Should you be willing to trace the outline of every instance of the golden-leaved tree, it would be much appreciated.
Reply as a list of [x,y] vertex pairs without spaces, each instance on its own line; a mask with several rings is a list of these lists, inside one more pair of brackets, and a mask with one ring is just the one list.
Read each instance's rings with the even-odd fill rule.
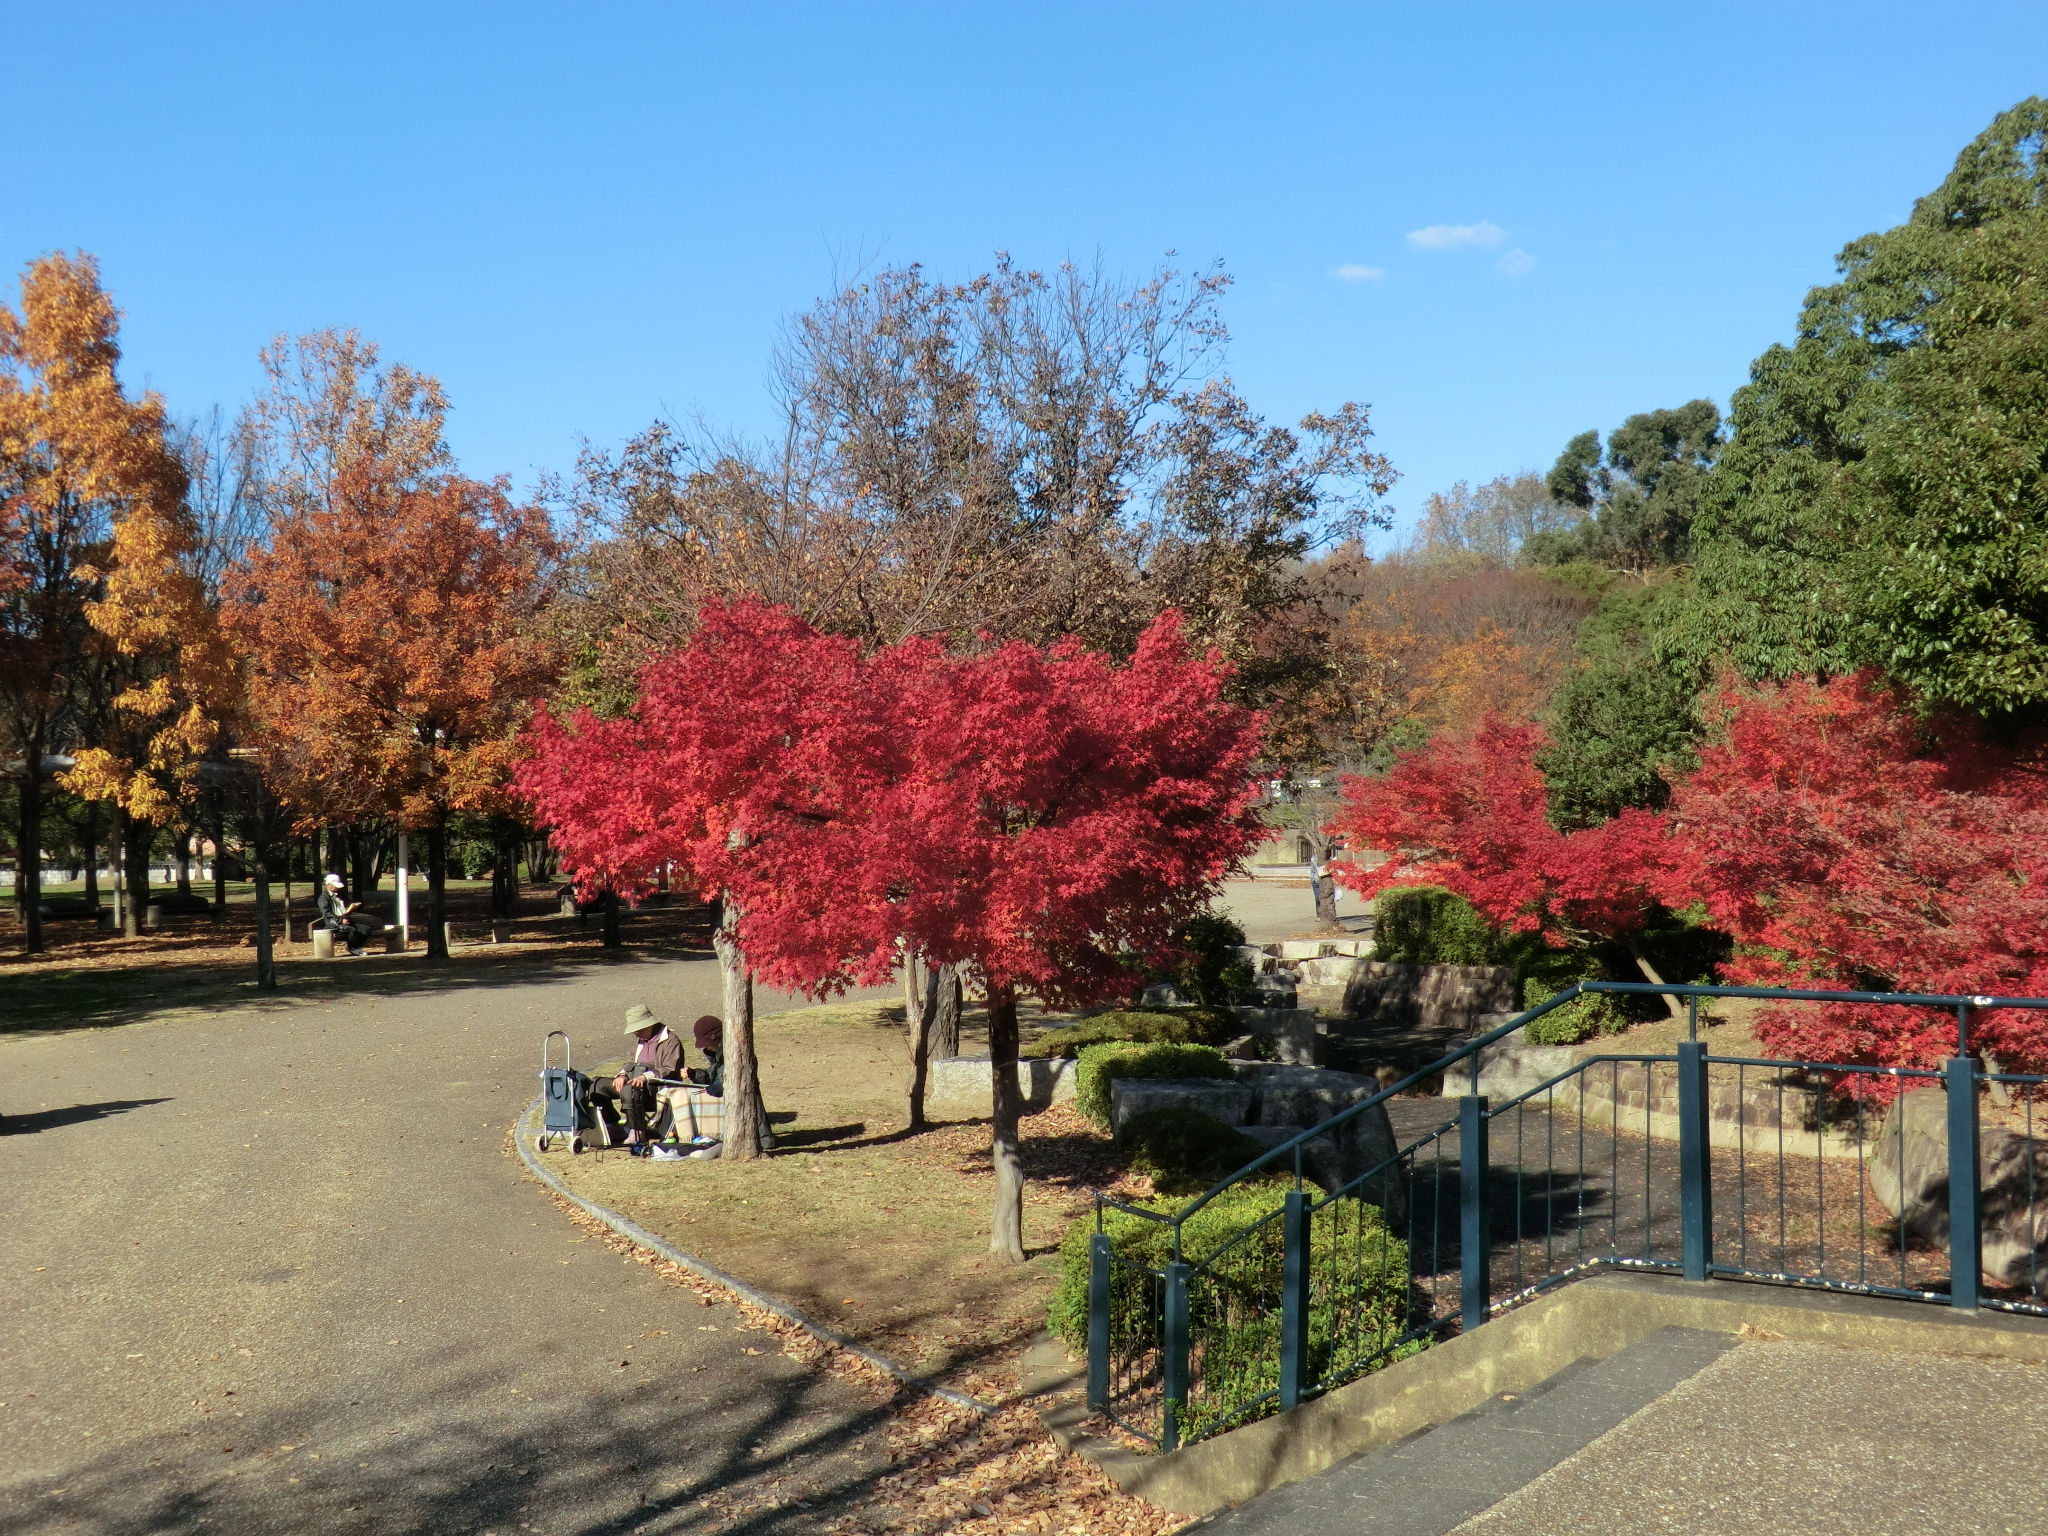
[[184,547],[183,472],[167,446],[165,408],[153,393],[130,399],[117,380],[119,316],[90,255],[40,257],[24,272],[20,315],[0,304],[0,504],[6,506],[0,588],[0,724],[8,757],[20,760],[17,896],[30,952],[43,948],[40,916],[42,819],[48,784],[65,767],[61,754],[82,743],[90,787],[154,815],[205,726],[190,712],[212,683],[180,679],[188,643],[210,654],[204,618],[188,611],[176,565]]
[[395,485],[367,461],[341,471],[323,501],[308,501],[276,522],[268,546],[253,550],[228,582],[227,631],[249,657],[249,712],[269,773],[303,818],[331,820],[381,812],[429,833],[429,956],[445,957],[446,828],[451,813],[502,811],[515,734],[532,700],[555,682],[555,660],[538,624],[557,545],[542,509],[513,504],[504,486],[446,476],[409,488]]

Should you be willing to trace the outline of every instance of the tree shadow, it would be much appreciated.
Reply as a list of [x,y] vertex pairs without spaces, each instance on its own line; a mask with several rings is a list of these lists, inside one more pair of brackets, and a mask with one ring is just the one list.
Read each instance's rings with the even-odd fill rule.
[[171,1101],[167,1097],[104,1101],[20,1114],[9,1114],[0,1119],[0,1134],[26,1134],[104,1119],[136,1109]]
[[754,1371],[721,1380],[681,1365],[623,1390],[595,1389],[571,1411],[509,1423],[499,1409],[520,1387],[519,1375],[480,1370],[437,1376],[437,1388],[406,1403],[404,1426],[356,1411],[373,1405],[316,1399],[241,1419],[197,1418],[191,1431],[157,1431],[13,1488],[0,1515],[0,1536],[46,1531],[199,1533],[224,1529],[468,1533],[536,1528],[582,1536],[659,1532],[820,1532],[845,1518],[890,1470],[882,1435],[892,1411],[913,1396],[906,1388],[885,1399],[855,1392],[833,1378],[794,1370],[764,1381]]

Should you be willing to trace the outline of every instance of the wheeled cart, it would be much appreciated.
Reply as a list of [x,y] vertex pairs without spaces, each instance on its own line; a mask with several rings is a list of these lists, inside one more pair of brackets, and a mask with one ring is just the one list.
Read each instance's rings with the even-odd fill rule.
[[[571,1042],[566,1032],[555,1030],[544,1036],[541,1077],[543,1084],[544,1112],[543,1126],[535,1144],[542,1153],[566,1137],[571,1153],[580,1153],[588,1146],[603,1145],[605,1133],[596,1118],[590,1097],[591,1079],[571,1066]],[[551,1041],[560,1037],[564,1043],[564,1061],[559,1067],[551,1064]]]

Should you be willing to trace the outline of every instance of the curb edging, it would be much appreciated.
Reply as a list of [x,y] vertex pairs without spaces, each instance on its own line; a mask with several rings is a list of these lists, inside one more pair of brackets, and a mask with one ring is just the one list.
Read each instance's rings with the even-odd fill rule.
[[702,1260],[687,1254],[623,1215],[573,1192],[537,1159],[529,1145],[532,1123],[544,1110],[544,1099],[538,1096],[513,1127],[513,1141],[523,1164],[548,1188],[629,1241],[730,1292],[745,1301],[793,1325],[814,1338],[882,1370],[904,1384],[949,1403],[984,1414],[996,1413],[996,1407],[969,1395],[944,1388],[815,1321],[793,1307]]

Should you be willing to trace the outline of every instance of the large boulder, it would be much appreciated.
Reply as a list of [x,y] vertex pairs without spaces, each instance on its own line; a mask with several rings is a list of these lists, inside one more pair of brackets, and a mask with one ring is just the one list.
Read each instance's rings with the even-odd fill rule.
[[[1998,1286],[2043,1288],[2048,1272],[2048,1161],[2025,1137],[2003,1129],[1986,1127],[1979,1130],[1980,1226],[1984,1277]],[[1945,1248],[1950,1239],[1947,1093],[1937,1086],[1905,1093],[1888,1111],[1877,1132],[1867,1167],[1872,1190],[1908,1236]],[[2030,1267],[2045,1273],[2030,1277]]]
[[[1232,1062],[1232,1070],[1252,1094],[1243,1132],[1266,1145],[1277,1145],[1379,1092],[1376,1082],[1353,1074],[1305,1066],[1258,1062]],[[1355,1116],[1328,1135],[1315,1138],[1302,1147],[1302,1175],[1327,1193],[1335,1193],[1393,1157],[1397,1147],[1383,1102]],[[1391,1225],[1401,1226],[1407,1218],[1407,1180],[1396,1169],[1354,1193],[1382,1207]]]
[[1290,1007],[1283,1008],[1240,1005],[1230,1009],[1246,1033],[1264,1036],[1270,1045],[1273,1059],[1291,1065],[1313,1066],[1315,1062],[1319,1022],[1313,1010]]
[[[926,1108],[931,1114],[982,1117],[991,1114],[994,1078],[988,1055],[932,1059],[929,1065],[926,1090]],[[1025,1113],[1036,1113],[1057,1102],[1069,1102],[1075,1098],[1077,1062],[1069,1058],[1022,1058],[1015,1067]]]
[[1176,1079],[1114,1078],[1110,1084],[1112,1132],[1120,1139],[1131,1117],[1166,1108],[1187,1108],[1204,1114],[1227,1126],[1243,1125],[1252,1102],[1252,1092],[1238,1081],[1210,1078]]

